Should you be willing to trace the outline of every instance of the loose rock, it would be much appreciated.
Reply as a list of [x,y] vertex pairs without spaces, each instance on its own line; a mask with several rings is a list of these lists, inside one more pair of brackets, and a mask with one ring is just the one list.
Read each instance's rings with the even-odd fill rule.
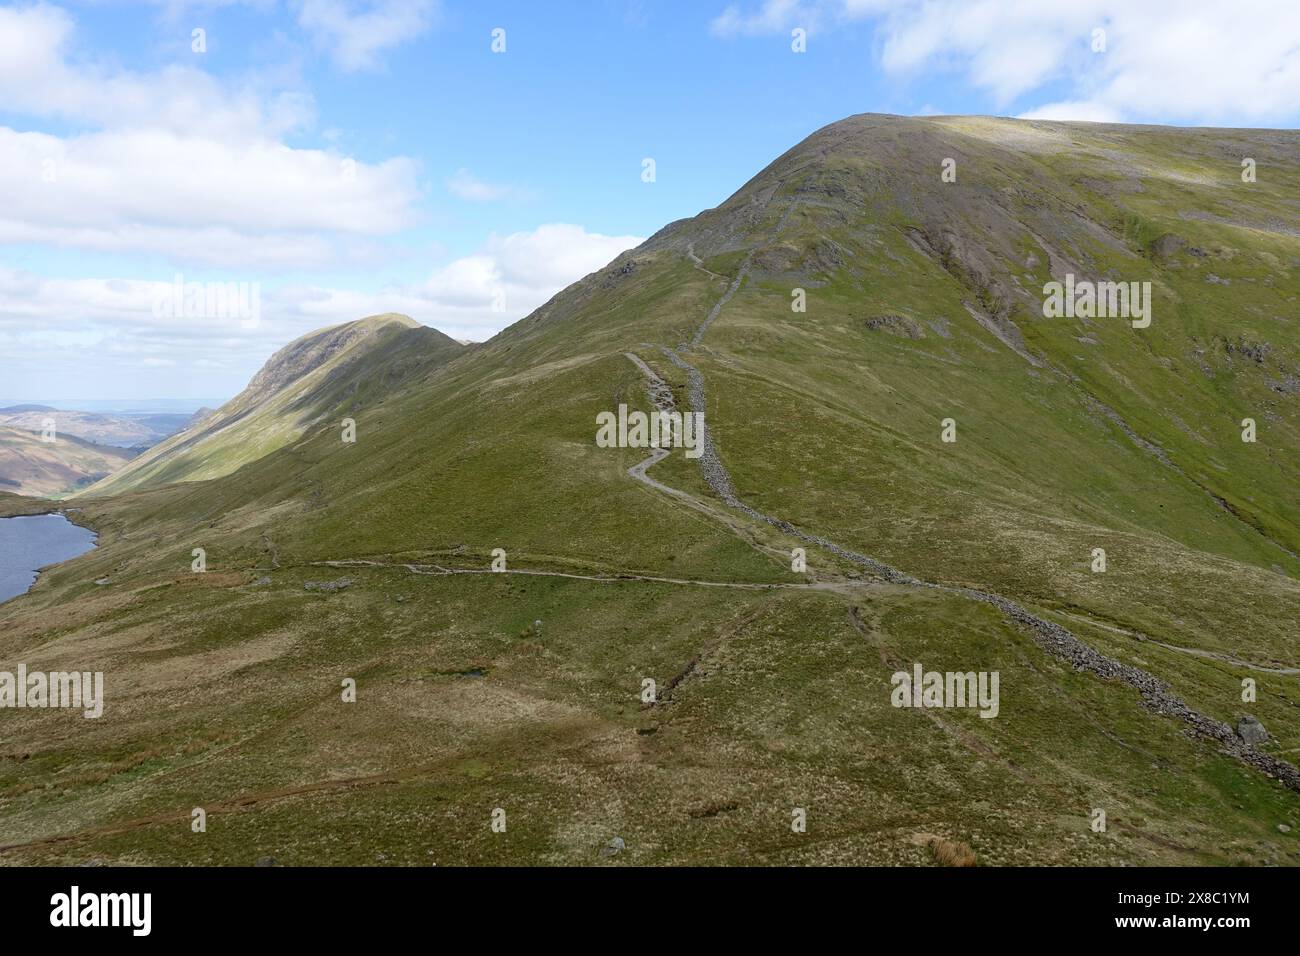
[[1252,746],[1265,741],[1269,738],[1269,734],[1257,718],[1252,715],[1246,715],[1241,718],[1237,726],[1237,734],[1247,745]]

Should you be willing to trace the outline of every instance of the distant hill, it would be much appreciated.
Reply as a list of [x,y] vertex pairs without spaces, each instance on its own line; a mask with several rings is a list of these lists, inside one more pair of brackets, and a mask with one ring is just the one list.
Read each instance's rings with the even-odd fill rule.
[[133,452],[128,449],[97,444],[57,431],[53,442],[45,442],[39,433],[6,425],[0,425],[0,489],[21,495],[54,498],[66,497],[115,471],[131,459]]
[[31,431],[43,431],[47,420],[53,420],[58,434],[70,435],[97,444],[139,449],[151,446],[185,427],[191,416],[171,413],[106,413],[61,410],[39,405],[17,405],[0,409],[0,424]]
[[89,489],[94,494],[111,494],[138,487],[220,477],[297,440],[308,427],[328,419],[339,421],[371,399],[398,390],[408,376],[453,359],[467,349],[443,334],[400,314],[382,314],[306,334],[275,353],[241,393],[216,411],[192,416],[187,429],[139,456],[130,465]]
[[186,420],[185,427],[189,428],[203,421],[215,413],[216,410],[205,406],[198,409]]

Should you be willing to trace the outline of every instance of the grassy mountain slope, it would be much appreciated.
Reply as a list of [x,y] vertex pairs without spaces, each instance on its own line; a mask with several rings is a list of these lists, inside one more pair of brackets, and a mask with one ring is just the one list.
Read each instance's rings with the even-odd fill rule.
[[424,366],[436,366],[465,350],[452,339],[403,315],[383,314],[306,334],[278,351],[238,396],[172,439],[157,446],[125,468],[94,487],[93,494],[111,494],[146,485],[207,479],[224,475],[296,440],[306,428],[339,410],[344,418],[349,407],[360,407],[373,396],[398,387],[403,377]]
[[128,449],[109,445],[99,445],[56,430],[54,442],[43,441],[41,432],[0,424],[0,488],[19,494],[49,498],[61,498],[69,496],[120,468],[130,460],[134,452]]
[[[102,533],[96,551],[45,574],[30,594],[0,607],[10,662],[104,668],[110,697],[100,721],[35,710],[12,714],[0,771],[1,862],[248,862],[267,854],[284,863],[929,863],[931,837],[965,841],[987,863],[1297,863],[1298,793],[1114,678],[1048,652],[1037,630],[970,593],[899,583],[846,553],[866,554],[926,583],[994,592],[1070,632],[1114,663],[1147,671],[1203,716],[1232,724],[1250,712],[1272,733],[1257,752],[1294,763],[1300,750],[1296,485],[1300,188],[1296,133],[863,115],[818,131],[714,209],[672,225],[485,344],[442,363],[418,364],[304,426],[300,435],[219,478],[155,486],[162,469],[125,494],[83,496],[81,517]],[[702,398],[717,456],[742,507],[729,506],[698,464],[677,452],[645,469],[655,488],[628,475],[646,451],[595,447],[595,416],[624,402],[648,411],[647,379],[628,352],[668,383],[678,409]],[[1042,318],[1042,284],[1066,273],[1153,283],[1153,324]],[[891,707],[890,675],[917,662],[928,670],[1000,672],[1000,715]],[[340,407],[357,420],[356,444],[339,440]],[[793,546],[807,546],[809,573],[789,570]],[[208,808],[208,833],[191,832],[192,807]],[[1240,182],[1241,158],[1257,160],[1258,183]],[[492,548],[506,550],[509,572],[489,572]],[[1257,420],[1259,441],[1240,441],[1241,418]],[[207,550],[208,572],[189,571],[194,547]],[[507,833],[490,830],[492,808],[507,810]],[[941,442],[941,419],[956,419],[957,442]],[[1092,549],[1107,550],[1107,572],[1091,571]],[[957,182],[940,181],[943,159],[956,159]],[[357,681],[357,703],[340,700],[343,679]],[[807,810],[807,833],[790,830],[794,809]],[[793,289],[806,291],[807,312],[791,312]],[[1242,679],[1257,681],[1258,700],[1242,701]],[[658,701],[641,700],[644,678],[656,680]],[[627,845],[616,857],[599,852],[616,835]],[[1104,834],[1089,828],[1094,809],[1108,815]],[[305,588],[347,576],[334,592]]]

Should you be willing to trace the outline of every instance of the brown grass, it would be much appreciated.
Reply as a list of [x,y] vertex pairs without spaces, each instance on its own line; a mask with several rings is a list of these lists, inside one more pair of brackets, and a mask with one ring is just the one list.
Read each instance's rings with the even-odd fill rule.
[[977,865],[976,857],[969,845],[963,842],[955,842],[939,837],[932,837],[927,844],[935,864],[939,866],[962,867],[972,867]]

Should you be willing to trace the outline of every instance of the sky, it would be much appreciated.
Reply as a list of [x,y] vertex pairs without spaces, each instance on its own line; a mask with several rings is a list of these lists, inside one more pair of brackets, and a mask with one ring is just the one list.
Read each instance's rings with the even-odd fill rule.
[[505,2],[434,0],[88,0],[0,5],[0,401],[173,398],[208,403],[235,395],[274,350],[311,329],[395,310],[462,340],[483,341],[669,222],[717,205],[777,156],[820,127],[856,113],[980,114],[1091,121],[1290,128],[1300,119],[1300,4],[1292,0],[1066,0],[593,0]]

